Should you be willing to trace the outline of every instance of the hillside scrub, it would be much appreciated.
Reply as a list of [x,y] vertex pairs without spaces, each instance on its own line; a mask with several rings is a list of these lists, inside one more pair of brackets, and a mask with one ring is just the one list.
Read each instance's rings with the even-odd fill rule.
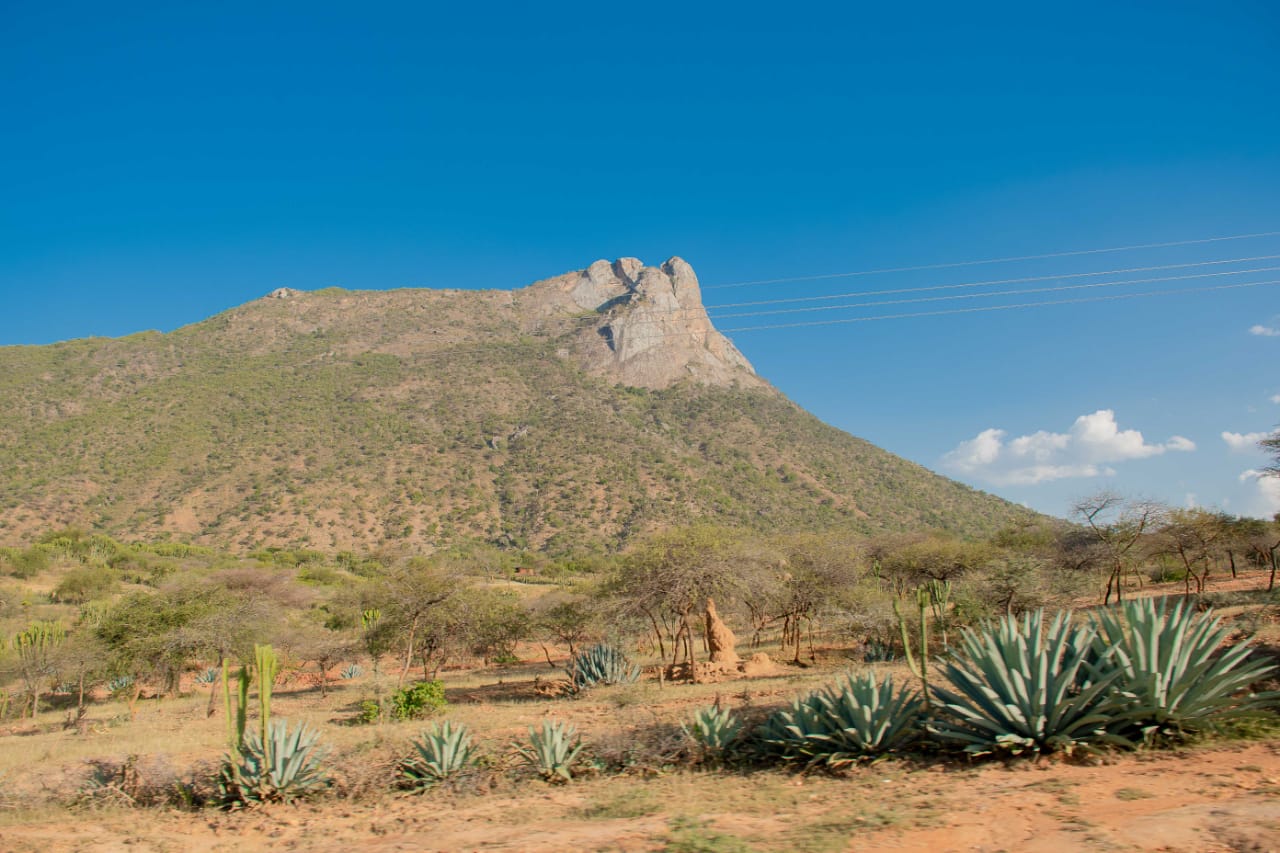
[[[692,720],[692,708],[653,734],[653,746],[587,738],[583,761],[570,773],[619,771],[651,747],[655,766],[748,766],[774,761],[842,768],[882,752],[1039,753],[1143,741],[1155,725],[1166,740],[1236,725],[1230,715],[1271,720],[1270,697],[1247,697],[1269,668],[1241,642],[1219,654],[1229,630],[1182,606],[1140,612],[1130,599],[1150,585],[1136,570],[1126,574],[1125,612],[1060,617],[1075,633],[1060,637],[1031,620],[1038,606],[1069,607],[1100,601],[1115,567],[1106,560],[1074,565],[1074,529],[1010,529],[982,542],[947,542],[934,536],[844,540],[809,534],[759,539],[701,526],[663,534],[591,573],[565,572],[556,583],[527,584],[515,570],[485,562],[471,571],[459,553],[406,558],[261,552],[249,557],[171,546],[135,546],[106,539],[52,535],[42,544],[51,560],[43,573],[3,579],[4,600],[25,602],[2,613],[7,655],[0,659],[0,713],[27,730],[93,731],[110,719],[124,737],[152,698],[205,703],[206,719],[219,721],[221,688],[203,674],[254,666],[257,647],[269,642],[279,659],[270,686],[285,703],[314,693],[339,704],[309,729],[260,730],[260,764],[268,760],[272,743],[330,743],[334,720],[394,726],[396,717],[459,712],[453,696],[445,703],[452,672],[473,671],[480,684],[460,694],[503,688],[502,660],[542,668],[526,687],[526,702],[632,702],[671,661],[704,659],[699,603],[712,595],[746,651],[759,649],[791,663],[776,679],[811,668],[824,679],[791,705],[774,693],[761,710],[718,711]],[[581,655],[601,642],[647,667],[639,683],[600,686],[572,694],[570,641]],[[53,596],[66,579],[146,554],[173,567],[162,577],[126,578],[83,603]],[[1137,662],[1156,660],[1129,641],[1142,620],[1163,620],[1196,656],[1196,664],[1169,662],[1185,675],[1142,673]],[[927,660],[932,711],[913,699],[894,602],[909,602],[915,589],[932,590],[920,598],[929,638],[910,640],[916,666]],[[1242,626],[1257,625],[1277,604],[1265,591],[1269,571],[1262,553],[1236,556],[1236,572],[1255,592],[1231,593],[1254,613]],[[1027,730],[988,714],[980,698],[1000,678],[1012,692],[1006,706],[1027,702],[1024,718],[1050,721]],[[1023,694],[1010,671],[1034,672],[1045,654],[1054,678]],[[1162,527],[1142,542],[1148,570],[1169,560]],[[1121,712],[1112,701],[1112,681],[1129,696],[1163,683],[1167,689]],[[1011,652],[993,652],[992,620],[1002,620]],[[483,726],[470,733],[478,755],[496,748]],[[1216,552],[1208,579],[1229,577],[1225,552]],[[864,681],[873,667],[896,672],[894,681]],[[1070,720],[1054,709],[1064,701],[1079,704]],[[1156,704],[1175,695],[1194,696],[1176,707]],[[118,701],[128,707],[122,717],[103,717]],[[853,680],[832,680],[852,666]],[[343,763],[341,745],[328,761]]]

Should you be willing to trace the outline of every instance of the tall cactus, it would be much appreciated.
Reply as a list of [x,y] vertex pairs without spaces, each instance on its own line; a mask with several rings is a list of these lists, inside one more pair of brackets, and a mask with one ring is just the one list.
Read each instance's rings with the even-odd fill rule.
[[270,644],[263,645],[255,644],[255,661],[259,682],[260,722],[260,733],[268,766],[271,764],[269,726],[273,683],[279,670],[279,660]]
[[31,696],[32,719],[38,714],[38,703],[41,680],[48,677],[51,671],[51,657],[55,649],[61,645],[66,636],[65,628],[60,621],[39,621],[33,623],[26,629],[15,634],[11,642],[12,648],[17,652],[21,671]]
[[948,627],[948,609],[952,588],[951,581],[940,581],[935,579],[929,582],[928,587],[931,608],[934,615],[934,620],[941,632],[944,650],[949,647],[947,631]]
[[924,699],[927,708],[930,703],[928,680],[929,642],[928,617],[932,597],[929,587],[922,586],[916,589],[916,597],[919,615],[919,660],[912,651],[912,645],[906,618],[903,614],[897,600],[893,601],[893,608],[899,624],[905,655],[909,668],[921,680]]

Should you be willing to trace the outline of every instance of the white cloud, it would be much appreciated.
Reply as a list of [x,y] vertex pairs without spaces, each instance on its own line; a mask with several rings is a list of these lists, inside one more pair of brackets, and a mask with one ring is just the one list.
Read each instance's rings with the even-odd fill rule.
[[1239,433],[1224,431],[1220,435],[1232,452],[1248,452],[1258,450],[1258,443],[1270,434],[1266,432]]
[[1280,477],[1270,476],[1262,471],[1250,469],[1240,474],[1238,479],[1242,483],[1253,482],[1255,490],[1250,505],[1246,507],[1246,514],[1264,517],[1268,517],[1280,512]]
[[1276,404],[1280,404],[1280,394],[1276,394],[1270,397],[1270,401]]
[[1249,329],[1249,333],[1256,336],[1275,337],[1280,337],[1280,329],[1259,324],[1256,324]]
[[952,471],[982,479],[997,485],[1029,485],[1058,479],[1103,476],[1113,476],[1115,472],[1110,463],[1156,456],[1169,451],[1187,452],[1195,449],[1194,441],[1175,435],[1163,444],[1149,444],[1138,430],[1120,430],[1113,410],[1105,409],[1078,417],[1067,433],[1040,431],[1006,441],[1007,431],[995,428],[984,430],[974,438],[963,442],[943,457],[943,465]]

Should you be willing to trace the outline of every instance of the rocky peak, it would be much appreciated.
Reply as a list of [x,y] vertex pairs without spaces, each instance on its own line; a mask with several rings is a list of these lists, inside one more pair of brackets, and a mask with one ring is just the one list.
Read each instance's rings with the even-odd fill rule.
[[743,355],[715,329],[703,305],[699,283],[690,264],[674,256],[657,268],[646,266],[637,258],[622,258],[614,261],[598,260],[584,270],[536,283],[525,290],[533,299],[534,313],[539,323],[569,313],[593,312],[595,320],[577,333],[577,348],[587,370],[608,375],[625,384],[659,389],[685,379],[709,385],[764,385]]

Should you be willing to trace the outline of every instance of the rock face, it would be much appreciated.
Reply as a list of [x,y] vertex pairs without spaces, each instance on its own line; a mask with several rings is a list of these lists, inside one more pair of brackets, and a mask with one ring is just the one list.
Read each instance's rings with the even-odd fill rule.
[[637,258],[621,258],[611,263],[600,259],[582,271],[539,282],[526,289],[533,302],[533,315],[549,320],[566,312],[591,312],[577,342],[584,367],[593,372],[609,375],[625,385],[661,389],[684,379],[707,385],[764,386],[745,357],[713,325],[703,305],[699,284],[693,269],[680,257],[673,257],[658,267],[646,267]]

